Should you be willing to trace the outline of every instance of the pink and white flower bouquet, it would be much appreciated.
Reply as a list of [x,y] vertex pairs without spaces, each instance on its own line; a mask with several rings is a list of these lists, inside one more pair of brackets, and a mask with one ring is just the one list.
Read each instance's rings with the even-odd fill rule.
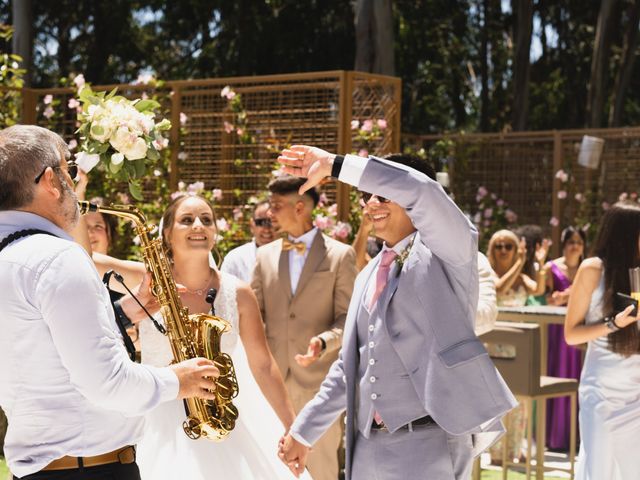
[[160,151],[168,146],[168,140],[162,135],[172,127],[168,119],[164,119],[156,123],[154,111],[161,107],[157,101],[150,99],[130,100],[122,96],[116,95],[116,88],[110,92],[95,92],[85,83],[80,89],[78,97],[82,106],[78,113],[80,144],[76,159],[80,167],[87,172],[97,164],[115,180],[128,182],[131,195],[138,200],[142,200],[142,189],[140,179],[148,175],[150,169],[160,158]]

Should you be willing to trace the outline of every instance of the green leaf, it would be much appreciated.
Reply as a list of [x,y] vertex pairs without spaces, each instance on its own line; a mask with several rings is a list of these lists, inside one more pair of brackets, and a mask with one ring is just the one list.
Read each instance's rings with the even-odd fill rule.
[[138,111],[143,112],[150,110],[156,109],[160,107],[160,105],[157,101],[150,99],[145,99],[139,101],[135,103],[135,107]]
[[152,161],[156,161],[160,159],[160,155],[158,151],[152,146],[147,151],[147,158]]
[[114,89],[109,92],[110,93],[106,95],[105,100],[107,100],[111,99],[115,95],[117,91],[117,87],[114,88]]
[[139,159],[132,162],[135,169],[135,177],[137,178],[141,178],[145,176],[146,172],[146,167],[144,159]]
[[131,194],[136,200],[141,201],[143,200],[142,188],[139,182],[133,180],[129,180],[129,190]]

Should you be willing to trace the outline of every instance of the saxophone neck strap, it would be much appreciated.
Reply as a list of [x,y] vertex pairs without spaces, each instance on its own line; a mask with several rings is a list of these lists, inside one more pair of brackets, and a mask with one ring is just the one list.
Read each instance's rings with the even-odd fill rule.
[[0,242],[0,252],[5,249],[8,245],[21,238],[37,234],[43,234],[50,235],[56,237],[56,235],[50,232],[44,230],[36,229],[23,229],[15,232],[9,235]]

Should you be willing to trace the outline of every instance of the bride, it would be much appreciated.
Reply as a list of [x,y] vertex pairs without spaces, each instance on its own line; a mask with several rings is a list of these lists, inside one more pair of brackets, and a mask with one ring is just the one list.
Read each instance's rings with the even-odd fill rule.
[[[204,298],[212,287],[218,292],[214,302],[215,314],[231,323],[231,332],[222,335],[222,350],[232,356],[239,386],[239,394],[233,402],[241,412],[235,428],[224,441],[216,443],[203,439],[194,441],[187,437],[182,427],[185,416],[184,404],[178,400],[162,404],[148,415],[143,440],[138,444],[137,457],[142,479],[160,480],[182,478],[192,480],[219,478],[234,480],[264,480],[291,479],[292,475],[277,456],[277,446],[283,430],[287,432],[296,415],[286,392],[283,380],[266,342],[263,324],[256,299],[250,287],[235,277],[210,266],[209,255],[215,243],[217,233],[213,208],[203,197],[192,195],[185,195],[172,200],[163,217],[162,239],[171,259],[175,281],[187,289],[180,294],[184,306],[192,313],[210,313],[210,306]],[[158,332],[149,319],[140,322],[139,327],[143,363],[164,367],[174,359],[167,337]],[[100,267],[131,270],[131,263],[102,257],[98,261],[111,263]],[[137,265],[139,274],[144,273],[144,266]]]

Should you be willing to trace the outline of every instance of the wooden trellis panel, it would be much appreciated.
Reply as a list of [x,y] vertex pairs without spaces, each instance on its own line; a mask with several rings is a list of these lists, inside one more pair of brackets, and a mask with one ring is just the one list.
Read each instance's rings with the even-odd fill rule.
[[[407,134],[403,136],[404,145],[432,151],[437,143],[448,140],[452,141],[447,158],[430,158],[435,164],[447,164],[450,172],[451,188],[462,207],[472,211],[478,187],[483,186],[505,200],[518,215],[518,224],[537,224],[550,231],[557,249],[561,229],[577,221],[598,224],[603,211],[603,205],[615,203],[621,193],[640,193],[640,128],[565,130],[500,134],[459,134],[447,136],[419,136]],[[587,169],[577,163],[581,140],[584,135],[602,138],[605,142],[598,169]],[[569,175],[568,182],[562,182],[555,174],[561,169]],[[561,222],[556,227],[549,224],[553,216]]]
[[[351,120],[382,119],[388,124],[382,135],[371,143],[371,153],[383,154],[398,150],[400,143],[400,82],[398,78],[344,71],[330,71],[299,74],[207,79],[166,82],[156,89],[148,85],[124,85],[92,86],[94,90],[107,90],[117,86],[120,94],[131,98],[157,93],[166,95],[165,115],[172,120],[170,185],[175,189],[180,181],[187,183],[202,181],[207,189],[219,188],[223,191],[222,214],[229,217],[233,208],[244,204],[249,197],[263,192],[270,178],[277,152],[286,145],[305,143],[339,153],[349,153],[355,148]],[[67,106],[76,93],[73,88],[23,89],[23,122],[47,126],[71,141],[76,130],[75,111]],[[342,218],[348,211],[348,191],[343,188],[338,192],[334,183],[328,183],[324,188],[330,199],[338,199]],[[240,97],[245,122],[240,121],[230,101],[220,94],[227,85]],[[49,119],[44,115],[46,108],[45,99],[54,101],[56,114]],[[237,133],[239,122],[243,127],[242,135]]]

